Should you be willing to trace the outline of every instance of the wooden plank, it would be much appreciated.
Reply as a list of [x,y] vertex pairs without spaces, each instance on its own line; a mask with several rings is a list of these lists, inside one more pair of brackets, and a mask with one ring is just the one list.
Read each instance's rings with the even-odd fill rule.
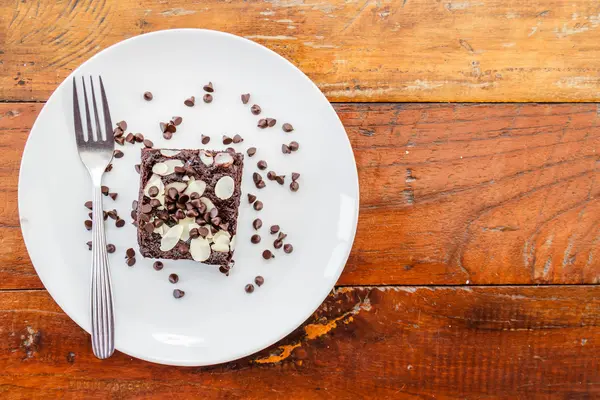
[[171,28],[205,28],[226,31],[257,41],[280,53],[309,75],[332,101],[597,101],[600,96],[600,66],[600,10],[593,0],[473,1],[443,0],[439,1],[417,0],[356,1],[338,0],[279,0],[185,1],[121,0],[95,1],[53,0],[24,1],[0,0],[0,100],[45,100],[55,88],[74,68],[99,51],[117,42],[142,33]]
[[[357,160],[361,189],[361,209],[355,245],[339,284],[465,284],[598,283],[600,275],[600,209],[598,176],[600,140],[598,108],[590,104],[523,105],[429,104],[406,105],[390,104],[337,104],[336,109],[347,129]],[[0,177],[0,288],[38,288],[42,286],[28,260],[18,227],[16,199],[18,168],[27,133],[41,107],[37,104],[0,104],[0,146],[3,156]]]
[[413,287],[343,288],[336,291],[304,325],[271,348],[239,361],[208,368],[175,368],[142,362],[119,353],[105,361],[95,360],[90,349],[89,337],[64,314],[44,291],[0,292],[0,322],[4,339],[0,343],[0,392],[3,398],[163,398],[177,392],[177,397],[264,398],[538,398],[592,398],[600,395],[600,367],[597,356],[600,346],[600,286],[563,287]]

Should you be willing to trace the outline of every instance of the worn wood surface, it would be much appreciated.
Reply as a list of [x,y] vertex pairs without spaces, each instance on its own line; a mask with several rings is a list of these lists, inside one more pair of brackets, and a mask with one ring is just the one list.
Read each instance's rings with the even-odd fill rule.
[[84,60],[114,43],[142,33],[169,28],[206,28],[226,31],[257,41],[282,54],[309,75],[332,101],[595,101],[600,98],[600,70],[597,61],[600,57],[600,6],[594,0],[536,0],[532,1],[476,0],[233,0],[179,1],[69,0],[0,0],[0,100],[45,100],[60,82]]
[[0,292],[0,323],[2,338],[0,342],[0,395],[4,398],[145,398],[208,398],[338,398],[431,398],[584,399],[600,397],[600,367],[597,355],[600,350],[600,288],[596,286],[562,287],[387,287],[342,289],[335,292],[305,324],[279,343],[253,356],[233,363],[207,368],[176,368],[156,365],[134,359],[119,353],[104,362],[95,359],[90,350],[89,337],[65,315],[44,291]]
[[[600,277],[600,135],[598,106],[590,104],[543,105],[473,104],[426,104],[412,105],[390,104],[337,104],[336,109],[348,132],[357,160],[361,192],[361,206],[358,230],[352,253],[339,285],[390,284],[465,284],[597,283]],[[0,109],[0,147],[3,159],[0,177],[0,288],[42,288],[29,260],[18,227],[16,196],[20,156],[29,130],[42,104],[1,104]]]

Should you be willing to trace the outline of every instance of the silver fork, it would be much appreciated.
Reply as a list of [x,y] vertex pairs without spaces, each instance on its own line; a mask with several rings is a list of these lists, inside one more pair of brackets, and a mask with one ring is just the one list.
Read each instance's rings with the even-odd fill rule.
[[90,174],[93,186],[92,252],[91,295],[92,345],[95,356],[102,360],[111,356],[114,351],[114,324],[112,289],[104,226],[101,186],[103,173],[113,157],[114,143],[112,125],[108,103],[102,79],[99,77],[100,90],[105,128],[105,138],[103,139],[95,93],[93,80],[90,75],[90,81],[96,137],[93,135],[87,91],[84,78],[82,77],[83,90],[87,128],[87,142],[84,136],[75,78],[73,78],[73,98],[75,137],[80,158]]

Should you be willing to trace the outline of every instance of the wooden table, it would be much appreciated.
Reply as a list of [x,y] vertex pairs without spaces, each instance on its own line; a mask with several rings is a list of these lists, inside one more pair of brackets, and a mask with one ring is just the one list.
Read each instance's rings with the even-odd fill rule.
[[[0,345],[0,396],[4,398],[164,398],[168,397],[281,398],[592,398],[600,395],[600,286],[600,129],[600,107],[586,102],[600,99],[600,5],[592,0],[501,1],[497,0],[206,0],[202,1],[102,0],[0,0]],[[42,286],[28,258],[20,232],[16,200],[19,164],[26,137],[45,100],[70,71],[95,53],[118,41],[146,32],[175,27],[209,28],[231,32],[262,43],[283,55],[309,75],[334,104],[349,134],[358,165],[362,199],[357,237],[345,271],[329,298],[305,324],[279,343],[246,359],[208,368],[172,368],[139,361],[119,353],[103,363],[92,356],[89,337],[59,309]]]

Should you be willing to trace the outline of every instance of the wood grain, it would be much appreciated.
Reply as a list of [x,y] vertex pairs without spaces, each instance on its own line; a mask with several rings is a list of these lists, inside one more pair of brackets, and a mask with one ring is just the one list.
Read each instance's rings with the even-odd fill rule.
[[208,368],[176,368],[151,364],[117,353],[110,360],[98,361],[91,353],[88,336],[57,307],[45,291],[0,292],[0,323],[3,339],[0,343],[0,392],[3,398],[168,398],[176,394],[178,398],[345,398],[513,398],[534,399],[594,398],[600,395],[600,367],[597,356],[600,346],[600,288],[596,286],[564,287],[410,287],[344,288],[334,292],[305,324],[271,348],[239,361]]
[[56,86],[75,68],[97,52],[124,39],[147,32],[172,28],[207,28],[230,32],[256,41],[280,53],[309,75],[332,101],[597,101],[600,97],[600,7],[593,0],[475,1],[449,0],[350,0],[244,0],[191,2],[187,1],[62,0],[0,0],[0,100],[38,101],[47,99]]
[[[394,284],[465,284],[598,283],[600,276],[600,202],[599,197],[600,135],[598,107],[590,104],[465,105],[413,104],[337,104],[336,109],[346,128],[356,156],[361,188],[361,206],[358,230],[352,253],[339,283],[343,285]],[[19,231],[16,198],[19,162],[28,131],[41,108],[41,104],[0,104],[0,147],[3,155],[0,176],[0,288],[41,288],[40,283],[28,259]]]

